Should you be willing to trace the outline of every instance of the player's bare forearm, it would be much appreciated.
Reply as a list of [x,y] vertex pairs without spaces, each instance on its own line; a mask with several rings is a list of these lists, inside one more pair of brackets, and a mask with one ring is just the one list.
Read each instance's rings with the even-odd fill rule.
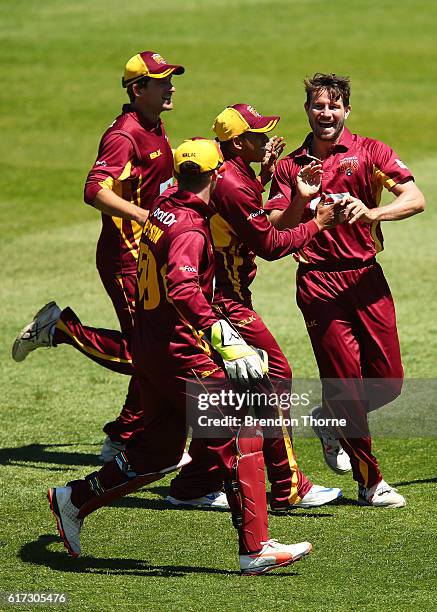
[[409,181],[408,183],[397,185],[391,190],[398,197],[391,203],[378,209],[378,214],[377,221],[392,221],[401,220],[407,218],[424,211],[425,207],[425,199],[423,194],[413,181]]
[[305,207],[309,200],[309,198],[296,195],[290,205],[284,211],[276,210],[272,210],[269,214],[269,219],[272,225],[273,225],[279,230],[291,228],[291,229],[300,224]]
[[348,204],[345,212],[349,225],[358,221],[362,223],[372,223],[376,221],[392,221],[401,220],[410,217],[423,211],[425,207],[425,200],[423,195],[412,180],[406,183],[395,185],[390,191],[397,196],[393,202],[380,208],[367,208],[365,204],[360,200],[351,196],[348,199]]
[[149,215],[149,211],[143,209],[122,198],[109,189],[103,188],[97,194],[92,204],[96,208],[105,214],[116,217],[128,220],[132,220],[143,226]]

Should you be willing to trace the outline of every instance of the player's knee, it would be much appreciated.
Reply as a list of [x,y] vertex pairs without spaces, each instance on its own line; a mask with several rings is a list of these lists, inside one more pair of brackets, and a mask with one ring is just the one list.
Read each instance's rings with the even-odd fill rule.
[[378,379],[369,386],[367,390],[368,392],[369,404],[368,411],[371,412],[394,401],[401,394],[403,385],[403,378],[402,376],[398,378],[390,378]]
[[262,451],[264,438],[261,430],[251,426],[242,426],[239,431],[236,440],[237,450],[241,456],[250,455]]

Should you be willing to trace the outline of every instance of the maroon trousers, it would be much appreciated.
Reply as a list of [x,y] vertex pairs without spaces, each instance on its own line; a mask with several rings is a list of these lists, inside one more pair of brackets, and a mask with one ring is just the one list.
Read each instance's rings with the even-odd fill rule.
[[138,380],[134,374],[130,353],[130,340],[132,332],[135,302],[136,271],[132,270],[124,273],[116,274],[102,266],[98,268],[102,282],[112,302],[120,323],[121,332],[112,330],[84,326],[70,308],[64,309],[56,326],[53,341],[53,345],[69,344],[78,350],[87,357],[100,365],[117,372],[131,376],[126,399],[120,414],[115,420],[106,424],[102,430],[114,441],[126,442],[133,433],[142,428],[142,413],[140,407],[140,393]]
[[355,270],[337,271],[305,270],[304,266],[299,267],[297,275],[297,303],[303,314],[319,370],[321,379],[355,379],[375,388],[369,390],[370,402],[364,402],[358,393],[343,401],[330,397],[329,384],[324,384],[324,409],[326,416],[334,415],[341,418],[352,419],[365,435],[358,437],[341,437],[341,444],[350,457],[354,479],[366,487],[372,487],[382,479],[377,462],[371,450],[371,438],[367,428],[367,413],[395,399],[401,393],[403,374],[393,298],[379,263]]
[[[223,299],[215,302],[214,307],[219,317],[228,319],[238,330],[247,343],[265,350],[269,360],[269,376],[273,382],[274,391],[278,396],[284,393],[290,394],[292,373],[287,360],[276,341],[259,315],[252,309],[232,299]],[[309,480],[298,468],[292,442],[292,431],[284,427],[277,437],[264,436],[263,452],[271,488],[271,509],[286,507],[297,502],[308,492],[312,485]],[[221,484],[216,466],[202,445],[202,441],[194,439],[189,448],[189,454],[193,457],[193,461],[182,469],[171,483],[170,494],[175,498],[185,500],[200,497],[210,492],[221,488]],[[278,411],[272,408],[274,412],[271,416],[278,416]],[[283,417],[290,417],[286,413]]]

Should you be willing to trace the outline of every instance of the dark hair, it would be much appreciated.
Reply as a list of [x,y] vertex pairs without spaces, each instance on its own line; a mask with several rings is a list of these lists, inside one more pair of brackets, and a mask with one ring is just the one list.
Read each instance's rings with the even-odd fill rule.
[[324,90],[326,90],[333,101],[342,98],[344,106],[348,106],[350,97],[350,79],[346,76],[340,76],[333,73],[326,74],[322,73],[316,73],[313,77],[304,79],[305,90],[307,96],[306,101],[308,105],[314,97],[318,95]]
[[180,165],[179,170],[179,174],[188,175],[192,176],[195,175],[200,175],[200,169],[199,165],[192,161],[185,161]]
[[132,105],[135,101],[135,97],[136,98],[135,94],[133,91],[133,85],[138,85],[138,86],[143,88],[147,87],[148,82],[151,80],[150,77],[143,77],[127,86],[127,93],[129,97],[130,102]]
[[180,187],[189,191],[194,191],[202,189],[208,185],[211,175],[213,171],[201,173],[199,165],[192,161],[186,161],[181,164],[179,168],[179,172],[175,174]]

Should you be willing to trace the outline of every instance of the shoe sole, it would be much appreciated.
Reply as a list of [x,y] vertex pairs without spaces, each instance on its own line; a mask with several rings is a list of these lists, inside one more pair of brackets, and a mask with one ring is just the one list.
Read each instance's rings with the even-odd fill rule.
[[58,504],[56,498],[55,488],[48,488],[47,496],[52,514],[55,517],[57,529],[65,547],[71,557],[77,558],[80,553],[75,552],[72,548],[65,534],[63,527]]
[[21,357],[17,357],[17,352],[19,351],[23,337],[32,327],[37,318],[45,311],[57,305],[55,301],[51,301],[39,310],[35,315],[31,322],[23,328],[17,336],[13,344],[12,351],[12,358],[17,362],[21,362],[25,360],[28,355],[33,349],[32,349],[26,353]]
[[277,564],[271,565],[261,569],[248,571],[241,570],[241,575],[247,576],[252,575],[262,575],[268,572],[278,568],[287,566],[299,561],[309,555],[312,551],[313,547],[310,544],[310,548],[300,554],[287,561],[282,562]]
[[18,363],[20,363],[25,360],[28,355],[31,351],[21,356],[17,356],[20,349],[22,340],[25,333],[29,331],[33,324],[33,320],[30,324],[23,328],[15,339],[12,348],[12,359]]
[[23,328],[16,338],[13,344],[12,351],[12,357],[15,362],[21,362],[25,360],[28,355],[32,350],[30,350],[22,356],[17,356],[21,346],[21,344],[23,341],[23,337],[32,327],[34,323],[34,319],[30,323]]

